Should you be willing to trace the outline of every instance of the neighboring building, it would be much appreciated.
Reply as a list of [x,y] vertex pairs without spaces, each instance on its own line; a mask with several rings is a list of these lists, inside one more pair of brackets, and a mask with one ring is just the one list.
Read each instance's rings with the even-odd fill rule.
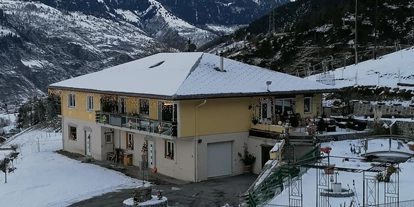
[[[319,116],[322,109],[322,93],[335,91],[330,86],[235,61],[206,53],[190,52],[192,53],[161,53],[89,74],[49,85],[49,92],[61,95],[62,110],[63,150],[89,155],[98,160],[106,159],[108,154],[119,148],[132,155],[133,165],[139,166],[142,159],[147,159],[149,168],[157,168],[157,172],[176,178],[189,181],[201,181],[213,177],[235,175],[243,173],[243,165],[238,156],[238,152],[243,152],[244,143],[248,144],[249,149],[257,158],[253,172],[258,173],[269,157],[269,152],[277,140],[253,136],[253,131],[283,131],[283,127],[272,125],[293,114],[298,114],[301,118]],[[148,154],[146,158],[142,156],[142,147],[145,142],[148,147]]]

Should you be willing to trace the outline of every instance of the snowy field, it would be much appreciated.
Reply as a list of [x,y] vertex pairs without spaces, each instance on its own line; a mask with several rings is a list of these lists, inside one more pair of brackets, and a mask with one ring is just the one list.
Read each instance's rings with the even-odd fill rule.
[[[85,164],[53,152],[62,148],[62,139],[60,133],[50,132],[37,130],[33,130],[23,134],[5,144],[2,148],[8,147],[12,144],[18,144],[20,147],[18,160],[14,162],[15,171],[7,175],[7,185],[5,181],[4,173],[0,172],[0,196],[1,206],[8,207],[20,207],[24,206],[37,207],[61,207],[102,194],[124,188],[131,188],[139,186],[141,182],[138,180],[130,178],[120,173],[90,164]],[[6,151],[0,151],[0,156],[4,156]]]
[[[348,207],[352,199],[356,202],[357,206],[362,206],[363,190],[363,173],[339,172],[337,179],[342,184],[342,188],[350,189],[356,192],[356,196],[345,198],[329,198],[330,206],[334,207],[338,207],[345,202]],[[414,171],[414,162],[410,159],[408,162],[400,164],[401,171],[399,175],[400,183],[400,201],[409,200],[414,199],[412,192],[410,190],[414,184],[414,180],[411,173]],[[309,207],[316,206],[316,175],[317,171],[314,169],[310,169],[302,178],[303,203],[305,207]],[[320,147],[332,147],[331,156],[357,158],[361,157],[359,155],[351,153],[350,149],[350,145],[363,146],[359,140],[349,140],[345,141],[325,143]],[[362,162],[356,159],[350,159],[349,161],[345,161],[341,158],[335,158],[331,157],[329,162],[337,167],[349,168],[366,169],[370,168],[371,164],[372,163]],[[368,152],[385,151],[389,149],[388,139],[370,140],[369,143]],[[289,204],[289,193],[287,188],[280,195],[272,199],[266,206],[287,205]],[[406,144],[392,140],[391,150],[412,153]],[[379,186],[379,203],[384,203],[384,184],[382,181]],[[370,173],[366,172],[366,175],[371,175],[375,177],[376,173]],[[327,163],[327,158],[322,161]],[[355,188],[353,185],[353,181],[355,181]]]
[[[414,47],[412,47],[379,57],[377,60],[370,60],[362,62],[356,65],[352,65],[336,69],[327,73],[322,73],[309,76],[307,79],[315,81],[322,80],[332,83],[332,76],[334,79],[335,87],[342,88],[356,85],[365,86],[384,86],[393,88],[408,89],[412,89],[412,87],[404,87],[396,85],[400,82],[401,83],[414,84],[414,71],[413,67],[414,63]],[[332,75],[328,79],[327,74]],[[327,76],[327,80],[323,78]]]

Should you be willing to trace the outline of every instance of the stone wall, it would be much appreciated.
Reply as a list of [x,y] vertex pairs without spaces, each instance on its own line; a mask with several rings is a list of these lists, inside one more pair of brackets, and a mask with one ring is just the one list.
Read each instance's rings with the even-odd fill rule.
[[[409,136],[414,138],[414,120],[412,121],[398,121],[395,123],[397,126],[398,131],[398,135]],[[387,120],[382,120],[380,121],[384,122],[388,124],[391,124],[391,121]],[[372,129],[373,122],[371,121],[369,121],[369,124]]]
[[381,111],[383,115],[397,115],[414,116],[414,105],[406,106],[386,105],[372,104],[369,102],[354,102],[353,105],[354,111],[353,109],[353,114],[357,116],[372,115],[374,114],[374,110],[379,111]]

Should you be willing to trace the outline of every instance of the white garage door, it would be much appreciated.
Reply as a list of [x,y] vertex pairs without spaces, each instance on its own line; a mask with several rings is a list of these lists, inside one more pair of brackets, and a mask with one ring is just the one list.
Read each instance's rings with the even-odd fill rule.
[[211,143],[207,145],[207,175],[209,178],[214,177],[230,175],[232,174],[232,142],[221,142],[219,143]]

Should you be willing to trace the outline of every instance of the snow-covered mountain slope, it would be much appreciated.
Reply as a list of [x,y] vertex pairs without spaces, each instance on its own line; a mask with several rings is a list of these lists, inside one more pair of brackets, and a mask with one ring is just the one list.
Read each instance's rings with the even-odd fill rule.
[[414,85],[414,47],[410,47],[378,58],[379,59],[365,61],[357,64],[335,69],[335,70],[329,72],[312,75],[307,78],[311,80],[323,82],[327,84],[335,84],[335,86],[340,88],[358,85],[359,86],[381,86],[393,88],[404,88],[413,90],[414,87],[403,86],[409,84]]
[[[222,5],[224,0],[216,1],[208,0],[194,4],[195,1],[131,0],[64,0],[40,0],[33,2],[29,0],[1,0],[0,5],[0,73],[0,98],[8,100],[44,92],[48,84],[64,79],[84,74],[129,61],[161,51],[176,51],[182,49],[189,38],[198,46],[203,44],[221,35],[230,33],[267,12],[270,8],[280,5],[284,0],[273,1],[266,6],[254,4],[252,0],[237,1],[234,5]],[[218,14],[205,15],[213,8],[226,12]],[[177,8],[168,7],[173,3],[181,7]],[[242,11],[248,11],[249,15],[245,15]]]
[[100,69],[107,66],[131,60],[135,57],[139,57],[162,50],[166,50],[167,47],[146,34],[141,29],[126,22],[116,22],[76,12],[61,11],[41,3],[3,0],[0,4],[0,23],[2,30],[0,34],[0,82],[1,88],[0,97],[11,97],[26,96],[34,92],[44,91],[47,84]]

